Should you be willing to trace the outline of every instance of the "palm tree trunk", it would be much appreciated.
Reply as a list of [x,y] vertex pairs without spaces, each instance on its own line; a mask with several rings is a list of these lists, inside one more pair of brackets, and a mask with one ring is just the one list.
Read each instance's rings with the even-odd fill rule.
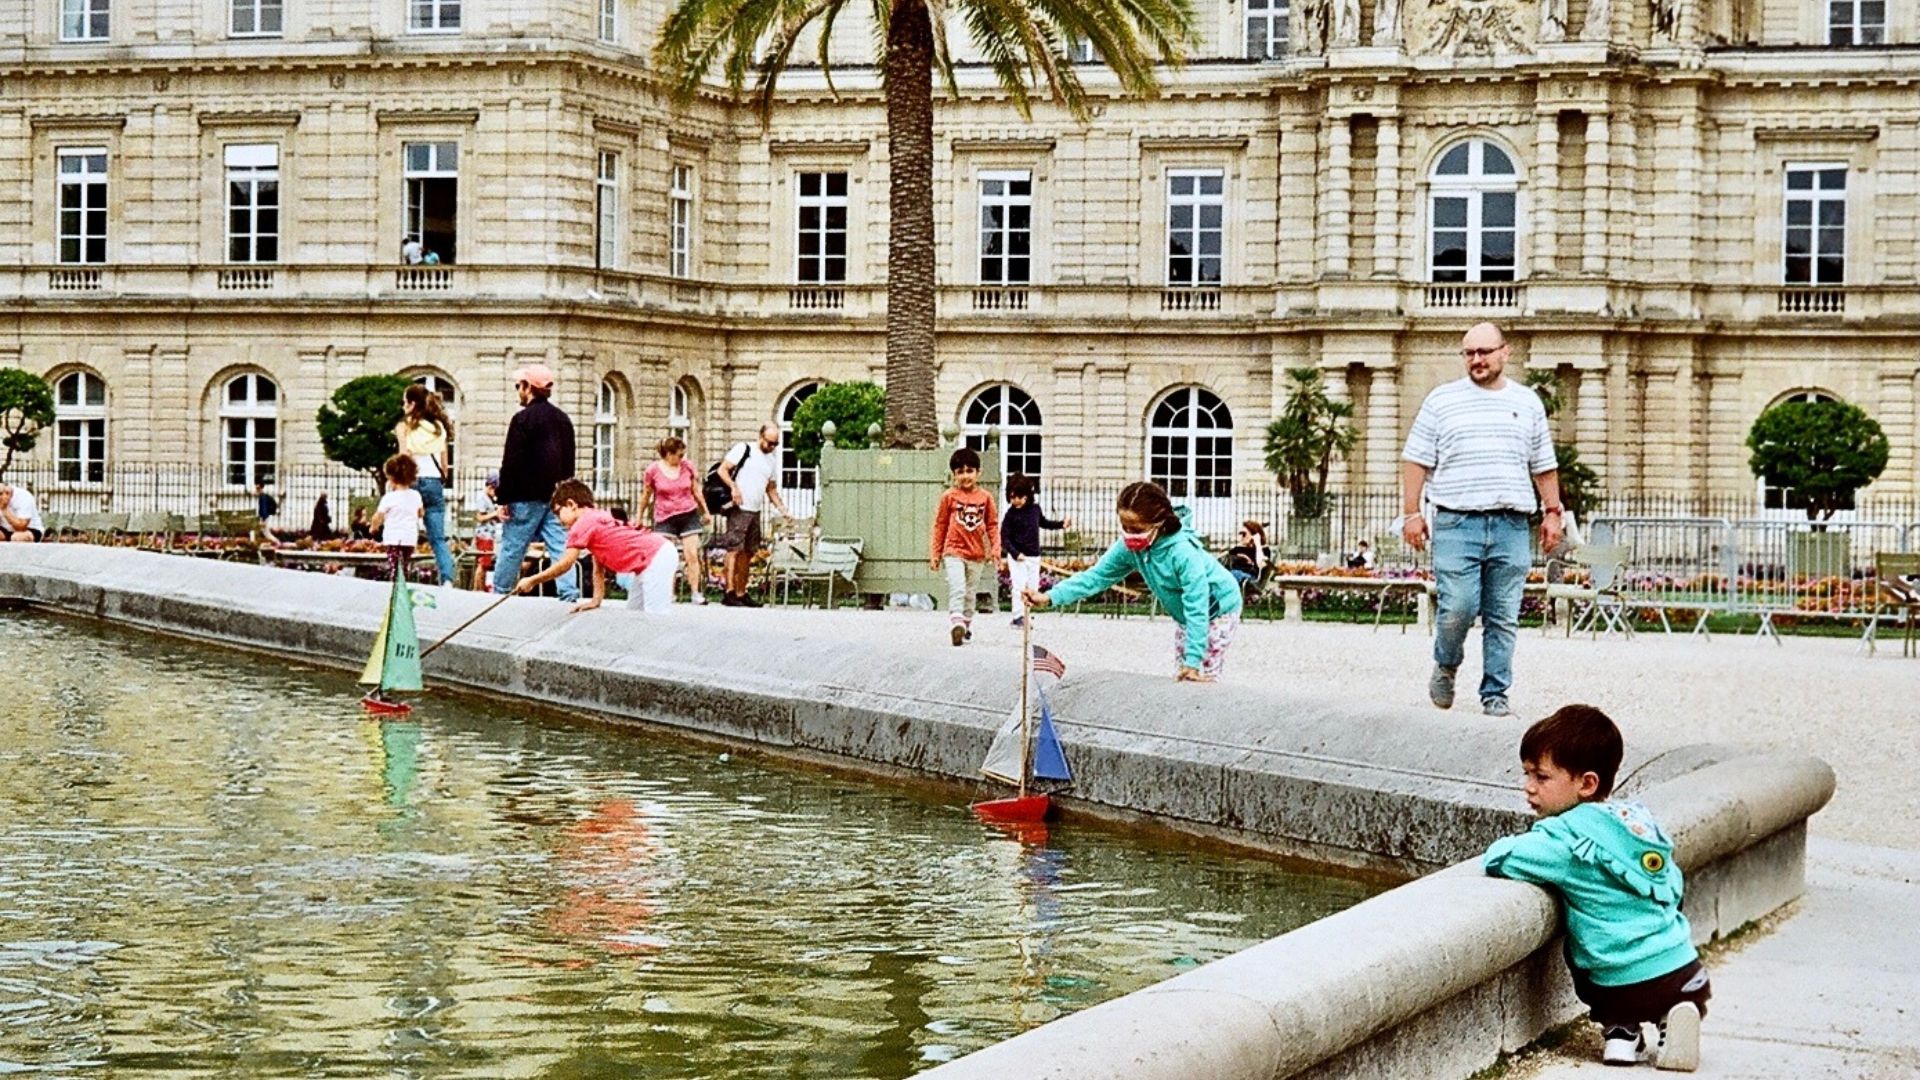
[[889,222],[887,285],[886,442],[893,448],[931,448],[938,444],[938,425],[935,410],[935,243],[932,198],[933,120],[932,85],[933,41],[929,11],[924,0],[897,0],[889,20],[884,72],[889,148]]

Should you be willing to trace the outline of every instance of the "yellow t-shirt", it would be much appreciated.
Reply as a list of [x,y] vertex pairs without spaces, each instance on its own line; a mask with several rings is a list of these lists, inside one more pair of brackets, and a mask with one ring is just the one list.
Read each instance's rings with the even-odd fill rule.
[[447,448],[446,433],[437,422],[424,421],[406,428],[403,452],[413,456],[421,468],[421,475],[439,477],[438,461]]

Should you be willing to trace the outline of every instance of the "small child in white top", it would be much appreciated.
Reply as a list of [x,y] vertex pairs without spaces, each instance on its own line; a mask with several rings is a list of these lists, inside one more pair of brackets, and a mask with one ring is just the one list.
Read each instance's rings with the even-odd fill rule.
[[422,497],[412,487],[418,476],[418,465],[410,455],[396,454],[383,463],[383,472],[388,482],[388,492],[381,500],[371,521],[371,528],[380,530],[382,543],[386,547],[390,574],[398,575],[405,572],[417,547],[424,513]]

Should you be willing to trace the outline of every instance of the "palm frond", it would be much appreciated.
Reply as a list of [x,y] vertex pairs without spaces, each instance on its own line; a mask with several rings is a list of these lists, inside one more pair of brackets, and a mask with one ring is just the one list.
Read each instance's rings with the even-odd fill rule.
[[1066,51],[1077,41],[1091,44],[1129,93],[1150,97],[1158,92],[1157,64],[1179,66],[1195,38],[1191,0],[956,0],[976,46],[1024,116],[1029,110],[1030,91],[1041,86],[1078,117],[1086,117],[1084,86]]
[[934,65],[949,94],[956,98],[960,95],[948,42],[947,25],[950,15],[947,0],[928,0],[934,51]]
[[818,60],[829,92],[837,99],[839,95],[833,80],[831,55],[832,31],[838,16],[844,8],[846,0],[834,0],[820,18],[820,26],[818,32]]

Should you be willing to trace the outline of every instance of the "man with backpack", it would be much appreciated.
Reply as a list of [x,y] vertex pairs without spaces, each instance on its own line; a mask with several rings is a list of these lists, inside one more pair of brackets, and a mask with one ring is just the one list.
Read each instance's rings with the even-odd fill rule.
[[725,528],[715,545],[726,551],[724,573],[726,584],[723,606],[758,607],[759,603],[747,595],[748,580],[754,555],[762,545],[760,520],[768,499],[783,518],[791,517],[778,491],[780,427],[774,422],[762,423],[755,443],[741,442],[731,447],[708,475],[705,492],[709,507],[717,511],[724,504]]

